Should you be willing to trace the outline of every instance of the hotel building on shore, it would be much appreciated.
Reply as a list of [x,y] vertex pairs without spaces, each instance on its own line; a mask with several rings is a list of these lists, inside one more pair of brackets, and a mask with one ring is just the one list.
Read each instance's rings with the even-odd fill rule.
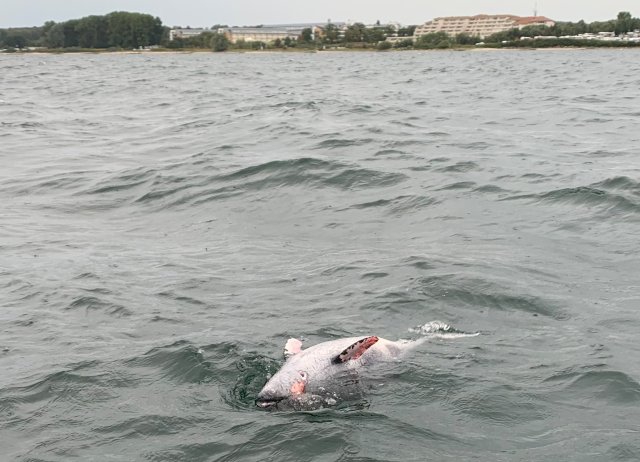
[[481,15],[469,16],[439,17],[427,22],[422,25],[417,27],[414,33],[414,39],[427,34],[437,32],[443,32],[453,36],[462,33],[483,38],[493,34],[516,28],[522,29],[524,27],[534,25],[554,26],[555,22],[547,17],[541,16],[521,17],[513,15],[493,15],[479,14]]

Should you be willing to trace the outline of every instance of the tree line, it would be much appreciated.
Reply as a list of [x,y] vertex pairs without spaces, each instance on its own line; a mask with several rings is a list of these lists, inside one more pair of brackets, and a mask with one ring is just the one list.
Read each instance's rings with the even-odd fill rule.
[[146,14],[125,12],[113,12],[107,15],[97,16],[90,16],[58,23],[50,20],[40,27],[24,28],[0,29],[0,47],[18,48],[31,47],[64,48],[94,48],[98,49],[115,48],[130,49],[160,44],[164,38],[168,36],[168,29],[164,27],[160,18]]

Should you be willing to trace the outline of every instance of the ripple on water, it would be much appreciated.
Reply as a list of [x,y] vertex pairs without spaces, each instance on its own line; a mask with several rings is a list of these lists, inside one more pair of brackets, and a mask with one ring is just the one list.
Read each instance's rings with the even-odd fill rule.
[[330,149],[347,148],[353,146],[359,146],[370,143],[373,139],[347,139],[335,138],[332,138],[321,141],[315,147],[315,149]]
[[403,174],[356,167],[345,163],[308,158],[273,161],[241,169],[230,173],[211,176],[191,178],[189,182],[175,186],[183,181],[157,179],[148,192],[135,200],[139,203],[152,204],[157,202],[160,207],[170,206],[200,205],[209,201],[226,199],[230,197],[257,193],[263,194],[283,187],[302,186],[314,189],[328,187],[344,190],[355,190],[388,186],[394,185],[407,179]]
[[101,179],[96,185],[86,190],[82,191],[83,194],[98,194],[117,193],[146,184],[148,182],[159,174],[158,170],[142,168],[143,169],[137,169],[132,172],[128,171],[123,172],[110,178]]
[[593,210],[595,215],[601,217],[621,217],[636,220],[640,211],[639,187],[638,183],[625,177],[616,177],[588,186],[582,186],[558,189],[537,194],[511,195],[500,200],[529,200],[533,203],[583,207],[584,210]]
[[612,459],[609,460],[624,461],[635,461],[640,460],[640,444],[626,443],[621,443],[619,444],[615,444],[607,451],[607,455]]
[[23,387],[5,388],[0,394],[0,405],[11,417],[10,425],[22,425],[30,421],[37,408],[41,415],[49,414],[55,402],[57,407],[64,407],[63,403],[102,402],[108,401],[116,396],[113,388],[121,385],[126,382],[126,378],[119,374],[113,374],[100,369],[100,363],[96,361],[88,361],[68,366],[68,370],[51,373],[44,378],[32,384]]
[[79,296],[74,299],[67,307],[68,310],[76,310],[95,311],[107,314],[111,316],[119,317],[124,316],[131,316],[133,313],[128,309],[122,305],[94,296]]
[[238,376],[235,384],[228,395],[222,397],[231,406],[238,409],[255,409],[254,401],[269,377],[276,373],[281,366],[281,361],[279,361],[262,356],[249,354],[242,357],[234,364],[238,372]]
[[462,182],[458,182],[449,184],[444,186],[438,189],[443,191],[450,190],[459,190],[472,189],[476,187],[476,183],[469,181],[466,181]]
[[403,196],[399,196],[392,199],[379,199],[374,201],[356,204],[355,204],[345,209],[336,210],[339,212],[356,209],[362,209],[381,208],[385,210],[388,214],[396,216],[402,216],[423,209],[439,202],[434,198],[425,196],[407,195]]
[[484,389],[480,392],[469,393],[452,400],[455,412],[472,416],[477,419],[494,425],[507,426],[516,424],[523,421],[530,422],[538,420],[543,420],[548,416],[549,412],[540,402],[537,396],[530,396],[524,391],[508,385],[501,385]]
[[439,168],[438,171],[445,173],[463,173],[479,169],[479,165],[475,162],[471,161],[460,161],[453,164]]
[[[185,383],[204,383],[212,381],[214,372],[203,358],[202,354],[199,349],[185,341],[178,341],[171,345],[154,348],[143,355],[126,360],[124,364],[129,368],[135,369],[138,375],[145,376],[151,376],[157,379],[161,378],[178,384]],[[206,348],[210,350],[234,351],[236,347],[228,343]]]
[[640,181],[630,178],[626,176],[619,176],[615,177],[609,178],[597,183],[593,186],[599,188],[606,190],[616,190],[627,191],[636,196],[640,196]]
[[[412,281],[406,290],[392,290],[378,296],[378,301],[366,305],[367,308],[375,308],[384,310],[408,304],[420,306],[426,303],[441,305],[455,306],[459,309],[466,308],[476,311],[489,310],[497,310],[518,313],[524,313],[543,316],[561,320],[568,320],[568,315],[564,309],[553,302],[534,295],[528,295],[483,279],[466,277],[456,274],[445,274],[419,277]],[[422,269],[430,269],[429,262],[415,261],[414,265]]]
[[577,401],[581,403],[597,402],[620,406],[635,405],[640,401],[640,383],[622,371],[595,369],[582,372],[571,370],[557,373],[544,380],[549,383],[560,384],[562,388],[557,394],[571,401]]

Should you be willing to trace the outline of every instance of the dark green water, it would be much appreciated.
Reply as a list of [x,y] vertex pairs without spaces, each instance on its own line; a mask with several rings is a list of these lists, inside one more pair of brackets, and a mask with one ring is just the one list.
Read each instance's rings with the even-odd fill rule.
[[[532,461],[619,461],[640,459],[640,158],[640,54],[636,51],[581,51],[384,53],[0,56],[0,460],[14,461],[339,461]],[[374,334],[390,339],[416,337],[408,329],[438,319],[478,337],[449,340],[433,338],[403,360],[368,379],[364,404],[310,412],[266,412],[253,406],[256,393],[282,362],[281,349],[289,336],[303,337],[307,345],[340,337]]]

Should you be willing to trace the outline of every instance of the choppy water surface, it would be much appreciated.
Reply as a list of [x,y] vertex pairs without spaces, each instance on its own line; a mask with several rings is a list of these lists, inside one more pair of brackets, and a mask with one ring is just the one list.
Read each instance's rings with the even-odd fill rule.
[[[0,459],[21,461],[116,460],[192,461],[477,460],[636,460],[640,458],[640,159],[640,54],[636,51],[477,52],[384,53],[0,56]],[[296,413],[265,412],[252,404],[258,390],[282,362],[281,351],[288,336],[300,336],[309,344],[340,337],[376,334],[391,339],[415,337],[408,329],[436,319],[480,336],[453,340],[433,338],[373,381],[362,406]]]

